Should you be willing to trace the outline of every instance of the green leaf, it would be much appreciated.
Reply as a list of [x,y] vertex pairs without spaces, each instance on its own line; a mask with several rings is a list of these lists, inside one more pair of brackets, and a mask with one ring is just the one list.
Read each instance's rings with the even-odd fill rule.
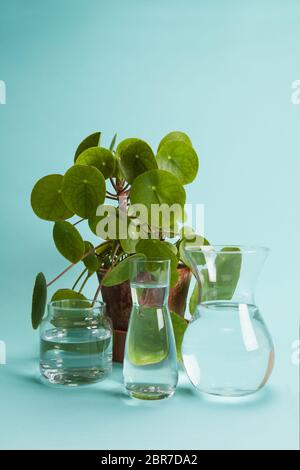
[[71,289],[65,288],[67,289],[60,289],[56,291],[53,295],[51,299],[51,301],[55,301],[73,299],[86,300],[86,297],[82,294]]
[[70,222],[62,221],[58,221],[54,223],[53,233],[53,237],[56,247],[61,254],[68,260],[72,263],[77,263],[83,256],[85,251],[85,247],[84,242],[79,232]]
[[[99,261],[97,257],[94,252],[93,252],[86,256],[83,260],[83,262],[86,267],[90,273],[96,272],[99,268],[100,266]],[[93,244],[88,241],[84,241],[85,247],[85,254],[94,249]]]
[[102,147],[91,147],[80,154],[76,161],[76,164],[84,165],[88,165],[96,167],[103,175],[106,179],[111,177],[114,173],[115,169],[115,158],[110,150],[108,150]]
[[142,255],[144,254],[136,254],[126,258],[115,266],[112,270],[107,273],[104,278],[103,283],[104,286],[108,287],[119,284],[129,279],[130,273],[130,264],[133,260],[138,259],[143,259],[146,257]]
[[36,277],[33,291],[32,304],[32,310],[31,315],[32,325],[34,329],[37,329],[42,320],[44,315],[47,297],[47,285],[46,280],[44,275],[41,271]]
[[121,145],[122,143],[118,146],[119,151],[118,152],[119,164],[122,172],[126,180],[131,184],[137,176],[149,170],[153,169],[157,169],[157,163],[153,152],[149,145],[145,142],[141,140],[136,140],[129,142],[126,138],[126,144]]
[[[179,246],[179,252],[181,261],[187,266],[191,269],[192,269],[191,261],[188,256],[186,252],[186,248],[194,246],[198,247],[203,246],[208,246],[210,245],[207,239],[193,232],[194,236],[195,237],[191,238],[191,234],[189,234],[189,238],[183,238],[180,243]],[[205,259],[200,249],[192,254],[195,259],[196,264],[205,264]]]
[[[210,281],[208,269],[205,268],[206,262],[202,254],[195,252],[194,251],[193,256],[195,263],[199,265],[201,285],[201,294],[199,298],[199,286],[197,282],[192,293],[189,304],[189,310],[192,315],[195,313],[197,305],[199,301],[204,302],[208,301],[231,300],[234,294],[240,275],[242,256],[238,247],[226,247],[217,254],[215,259],[216,279],[214,282]],[[225,253],[229,251],[231,253]]]
[[199,295],[199,286],[197,281],[193,289],[189,302],[189,311],[192,316],[195,314],[197,306],[198,305],[200,300]]
[[65,204],[79,216],[83,218],[87,218],[96,212],[97,207],[104,202],[106,191],[104,175],[96,168],[91,166],[81,165],[76,164],[69,169],[64,176],[62,190],[62,194]]
[[113,138],[110,144],[109,149],[111,152],[114,150],[115,145],[117,137],[117,133],[115,133]]
[[[217,256],[215,261],[217,276],[217,285],[215,286],[217,298],[217,300],[231,300],[235,291],[240,275],[242,260],[242,255],[239,248],[235,247],[224,247],[221,251]],[[230,254],[226,253],[226,252],[230,251]],[[235,252],[234,254],[231,252]]]
[[160,169],[168,171],[176,176],[183,185],[190,183],[194,180],[198,172],[199,163],[197,154],[191,146],[182,141],[173,140],[165,143],[160,148],[157,157],[157,162]]
[[176,313],[171,311],[170,314],[174,332],[175,340],[176,344],[177,356],[178,361],[181,361],[182,359],[181,349],[183,340],[184,334],[188,325],[188,322],[182,317]]
[[178,131],[175,131],[168,133],[161,141],[158,147],[158,152],[160,149],[165,143],[176,140],[177,141],[181,141],[191,146],[192,146],[192,143],[189,137],[185,133]]
[[52,221],[68,219],[73,216],[74,212],[67,207],[62,198],[62,190],[63,176],[58,174],[53,174],[41,178],[35,185],[31,194],[31,205],[33,210],[37,216],[45,220]]
[[74,161],[75,163],[77,159],[80,154],[85,150],[91,147],[95,147],[100,145],[101,132],[97,132],[95,133],[94,133],[85,138],[79,145],[75,153]]
[[134,253],[136,253],[136,246],[139,240],[140,239],[134,239],[129,238],[125,239],[120,239],[120,243],[122,248],[124,252],[129,254]]
[[168,258],[171,262],[170,273],[170,282],[171,286],[175,285],[178,279],[177,266],[178,262],[177,257],[167,243],[159,240],[146,239],[142,239],[136,244],[136,249],[138,253],[143,253],[149,260],[154,259],[167,260]]
[[122,156],[122,155],[126,150],[128,146],[139,141],[139,139],[135,138],[128,138],[126,139],[125,139],[119,143],[116,149],[116,156],[119,160]]
[[[143,306],[143,308],[132,312],[130,320],[131,324],[128,339],[128,355],[130,363],[139,366],[143,366],[160,363],[166,359],[169,353],[168,334],[166,326],[165,318],[163,322],[158,321],[157,309]],[[152,291],[150,295],[155,295]],[[165,316],[165,312],[162,314]],[[160,293],[159,289],[158,296]]]
[[[152,204],[160,205],[164,203],[165,207],[164,213],[174,204],[178,205],[178,208],[181,208],[180,213],[175,216],[175,219],[183,217],[182,212],[186,197],[186,194],[184,189],[177,178],[169,172],[161,170],[152,170],[138,176],[134,181],[131,188],[130,196],[131,204],[140,204],[144,205],[148,212],[147,213],[148,218],[147,223],[152,226],[156,226],[156,224],[151,216]],[[171,225],[167,223],[166,218],[160,215],[157,222],[162,227],[173,226],[174,222],[173,217],[171,217]]]

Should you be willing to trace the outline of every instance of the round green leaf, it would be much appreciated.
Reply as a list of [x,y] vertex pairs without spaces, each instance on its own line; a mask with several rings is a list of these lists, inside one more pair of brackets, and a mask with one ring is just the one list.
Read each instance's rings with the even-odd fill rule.
[[157,168],[157,163],[154,155],[152,150],[149,145],[145,142],[141,140],[133,139],[129,139],[132,141],[128,142],[129,138],[127,141],[121,148],[121,152],[118,154],[119,158],[119,164],[122,172],[126,180],[131,184],[137,176],[149,170]]
[[173,140],[168,142],[161,146],[157,156],[158,168],[168,171],[176,176],[182,184],[187,184],[192,182],[195,178],[197,174],[199,165],[198,157],[194,149],[189,145],[182,141]]
[[125,139],[119,143],[116,149],[116,156],[117,158],[121,158],[122,154],[124,153],[128,146],[139,141],[139,139],[135,138],[128,138],[126,139]]
[[[163,213],[166,213],[172,204],[177,204],[179,208],[183,208],[186,198],[186,194],[184,189],[177,178],[169,172],[162,170],[151,170],[139,176],[135,179],[131,188],[130,199],[132,204],[143,204],[147,211],[148,221],[150,225],[155,225],[153,218],[151,222],[151,209],[152,205],[165,205]],[[174,221],[171,213],[171,224],[169,224],[167,219],[160,216],[158,222],[160,226],[173,226]],[[177,216],[182,217],[182,212],[181,213]],[[139,218],[143,218],[140,214]]]
[[189,137],[185,133],[178,131],[173,131],[169,133],[161,140],[161,141],[158,147],[158,152],[160,149],[165,143],[176,140],[177,141],[181,141],[191,146],[192,146],[192,143]]
[[143,259],[145,255],[141,254],[136,254],[126,258],[115,266],[114,268],[107,272],[103,279],[103,285],[107,287],[119,284],[129,279],[130,273],[130,262],[135,259]]
[[109,178],[114,174],[115,166],[115,158],[112,153],[112,152],[104,148],[100,147],[94,147],[87,149],[80,154],[77,159],[75,164],[88,165],[93,166],[97,168],[102,173],[105,178]]
[[83,256],[85,251],[85,247],[84,242],[79,232],[71,223],[64,221],[58,221],[54,224],[53,233],[53,237],[56,247],[61,254],[72,263],[77,263]]
[[94,133],[85,138],[79,145],[75,153],[74,161],[75,163],[77,159],[80,154],[87,149],[91,147],[99,146],[100,142],[101,134],[100,132],[95,132],[97,133]]
[[[92,252],[84,258],[83,261],[84,264],[90,273],[96,272],[99,268],[100,266],[99,261],[97,257],[94,252]],[[94,249],[93,244],[88,241],[84,241],[85,247],[85,254],[89,252]]]
[[63,199],[66,205],[80,217],[87,218],[95,212],[99,204],[102,204],[105,198],[106,190],[104,177],[98,169],[92,166],[80,165],[73,165],[66,173],[63,178],[62,193]]
[[126,238],[128,239],[120,239],[120,243],[122,248],[125,253],[131,254],[136,252],[136,247],[138,240],[130,238]]
[[32,310],[31,315],[32,325],[34,329],[37,329],[42,320],[45,310],[46,303],[47,297],[47,285],[46,280],[44,275],[41,271],[36,277],[33,291],[32,304]]
[[86,297],[82,294],[78,292],[65,288],[67,289],[60,289],[56,291],[53,295],[51,299],[51,301],[55,301],[73,299],[86,300]]
[[53,174],[41,178],[35,185],[31,194],[31,202],[32,208],[36,215],[42,219],[51,221],[62,220],[72,217],[74,213],[67,207],[62,198],[62,190],[63,176],[58,174]]

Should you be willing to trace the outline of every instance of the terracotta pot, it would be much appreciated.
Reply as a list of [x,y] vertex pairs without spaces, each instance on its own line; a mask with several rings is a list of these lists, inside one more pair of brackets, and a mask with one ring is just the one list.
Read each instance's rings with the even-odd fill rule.
[[187,298],[188,293],[192,274],[189,268],[184,265],[179,264],[177,268],[178,275],[179,275],[177,283],[171,288],[169,293],[168,304],[169,310],[174,312],[183,317],[184,317],[186,308]]
[[[113,357],[113,360],[117,362],[123,362],[126,336],[132,304],[130,285],[129,280],[118,285],[109,287],[102,287],[101,291],[103,300],[106,304],[107,315],[111,318],[114,330]],[[169,309],[184,317],[188,293],[191,277],[191,271],[185,265],[178,265],[177,270],[179,277],[177,283],[170,290],[168,302]],[[99,273],[98,276],[100,283],[103,275]]]

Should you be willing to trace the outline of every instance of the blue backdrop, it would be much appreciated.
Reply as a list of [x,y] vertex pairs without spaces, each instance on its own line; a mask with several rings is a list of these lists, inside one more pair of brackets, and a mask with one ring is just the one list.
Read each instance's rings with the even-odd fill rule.
[[[291,362],[292,342],[298,338],[299,310],[297,299],[299,284],[299,141],[300,107],[291,102],[292,82],[300,78],[300,58],[299,37],[300,3],[296,0],[110,0],[0,0],[0,79],[6,83],[6,104],[0,105],[1,287],[0,339],[6,342],[7,364],[0,367],[0,447],[23,447],[196,448],[296,448],[298,444],[298,368]],[[51,224],[37,219],[30,209],[30,192],[36,180],[49,173],[62,173],[71,165],[74,149],[84,136],[98,129],[103,132],[103,143],[107,145],[115,131],[122,138],[133,136],[144,138],[155,147],[164,134],[172,130],[183,130],[190,135],[200,157],[199,178],[187,188],[188,202],[205,204],[206,235],[212,242],[267,245],[271,251],[258,287],[258,300],[273,336],[277,353],[275,369],[266,392],[260,398],[237,405],[205,403],[186,382],[172,401],[150,410],[144,405],[134,406],[123,397],[120,382],[121,370],[116,367],[115,382],[73,393],[49,390],[36,381],[38,335],[31,331],[30,316],[32,283],[37,272],[42,271],[51,279],[65,264],[52,242]]]

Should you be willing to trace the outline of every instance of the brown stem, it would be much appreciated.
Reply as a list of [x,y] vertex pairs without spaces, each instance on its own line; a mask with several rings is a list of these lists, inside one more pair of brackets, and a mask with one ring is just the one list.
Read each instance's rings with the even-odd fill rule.
[[80,219],[73,224],[73,226],[75,226],[85,220],[83,217],[82,219]]
[[81,293],[88,280],[91,276],[90,273],[88,273],[81,286],[79,290],[79,293]]
[[111,184],[116,191],[117,193],[117,190],[118,192],[117,187],[115,183],[111,177],[110,180]]
[[98,247],[93,248],[84,254],[80,260],[78,262],[70,264],[67,268],[66,268],[59,274],[47,284],[47,288],[48,287],[51,285],[62,276],[69,270],[73,267],[80,261],[81,261],[87,257],[89,255],[94,252],[97,248],[101,246],[101,245],[96,246]]
[[84,275],[87,271],[87,268],[85,268],[81,273],[75,282],[72,287],[72,289],[73,291],[80,280]]
[[123,192],[124,184],[124,180],[122,179],[117,178],[116,181],[116,189],[118,194],[122,193]]
[[117,195],[112,193],[107,190],[106,189],[106,194],[111,196],[116,197]]
[[75,266],[76,263],[73,263],[71,264],[62,272],[58,275],[52,280],[47,284],[47,288],[48,287],[51,285],[63,275],[70,269],[74,266]]

